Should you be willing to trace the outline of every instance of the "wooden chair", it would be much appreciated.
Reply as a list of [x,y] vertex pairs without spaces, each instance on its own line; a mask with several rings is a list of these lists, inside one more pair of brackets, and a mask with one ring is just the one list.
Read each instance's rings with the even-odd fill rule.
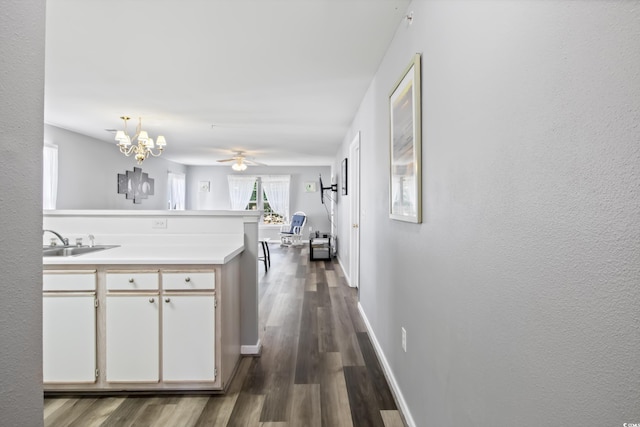
[[280,231],[281,245],[286,246],[296,245],[300,244],[304,227],[306,223],[307,218],[305,212],[298,211],[293,214],[290,224],[283,226]]

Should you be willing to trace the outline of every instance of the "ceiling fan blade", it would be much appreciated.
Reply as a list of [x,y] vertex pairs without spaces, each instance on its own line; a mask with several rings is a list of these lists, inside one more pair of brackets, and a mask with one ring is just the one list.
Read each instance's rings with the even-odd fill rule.
[[225,162],[236,161],[236,158],[229,158],[231,159],[226,159],[216,160],[219,162]]
[[267,166],[266,164],[259,162],[258,162],[254,160],[250,160],[245,158],[244,161],[244,163],[251,165],[258,166]]

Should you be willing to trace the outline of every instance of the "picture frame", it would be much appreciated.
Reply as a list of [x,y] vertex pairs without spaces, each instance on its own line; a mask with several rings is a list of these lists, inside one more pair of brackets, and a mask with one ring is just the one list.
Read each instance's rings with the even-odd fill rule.
[[149,178],[148,174],[143,172],[141,168],[135,167],[134,166],[133,171],[127,171],[123,174],[117,174],[117,194],[125,194],[126,199],[133,200],[133,204],[141,204],[143,199],[146,199],[153,195],[155,187],[153,178]]
[[342,177],[341,186],[342,191],[342,195],[348,195],[348,160],[346,157],[342,162],[341,173]]
[[389,180],[390,184],[389,211],[390,219],[415,223],[422,223],[422,211],[421,184],[422,178],[421,155],[421,55],[416,53],[393,88],[389,96],[390,152],[390,163]]
[[316,183],[314,182],[306,182],[305,185],[305,192],[311,193],[316,192]]

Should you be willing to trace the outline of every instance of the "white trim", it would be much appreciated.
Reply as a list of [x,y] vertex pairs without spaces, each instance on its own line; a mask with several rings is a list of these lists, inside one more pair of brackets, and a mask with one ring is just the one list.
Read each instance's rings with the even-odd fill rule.
[[400,413],[408,427],[415,427],[416,425],[412,417],[407,404],[385,356],[369,322],[364,310],[358,301],[358,309],[364,322],[378,358],[382,366],[387,380],[392,390],[398,404]]
[[350,145],[348,153],[349,157],[348,179],[349,189],[349,210],[348,214],[350,227],[349,232],[349,273],[352,279],[350,286],[356,288],[360,286],[360,272],[361,268],[360,251],[361,196],[360,173],[360,131],[358,131]]
[[106,217],[147,216],[167,216],[171,217],[176,216],[202,216],[206,217],[213,216],[227,216],[246,217],[244,222],[257,222],[263,212],[259,211],[235,210],[191,210],[179,211],[157,210],[66,210],[44,210],[43,216],[67,216],[71,217],[80,216],[102,216]]
[[262,346],[259,338],[256,344],[257,345],[241,345],[241,355],[246,356],[257,356],[261,354],[261,350]]
[[351,283],[351,281],[350,277],[345,268],[340,257],[339,256],[335,257],[337,258],[338,262],[342,269],[344,277],[345,277],[347,284],[351,287],[353,287]]

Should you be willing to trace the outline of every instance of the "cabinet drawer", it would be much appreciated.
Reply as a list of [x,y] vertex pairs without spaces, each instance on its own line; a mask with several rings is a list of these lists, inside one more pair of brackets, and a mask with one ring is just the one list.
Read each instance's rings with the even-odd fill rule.
[[196,290],[215,289],[215,272],[211,271],[207,272],[193,272],[186,271],[182,272],[163,272],[163,290]]
[[96,291],[96,271],[79,271],[75,272],[69,271],[65,271],[64,273],[50,272],[45,271],[43,275],[43,291]]
[[124,290],[128,291],[135,290],[155,290],[159,288],[159,277],[158,272],[114,272],[106,274],[106,287],[108,291],[119,290]]

